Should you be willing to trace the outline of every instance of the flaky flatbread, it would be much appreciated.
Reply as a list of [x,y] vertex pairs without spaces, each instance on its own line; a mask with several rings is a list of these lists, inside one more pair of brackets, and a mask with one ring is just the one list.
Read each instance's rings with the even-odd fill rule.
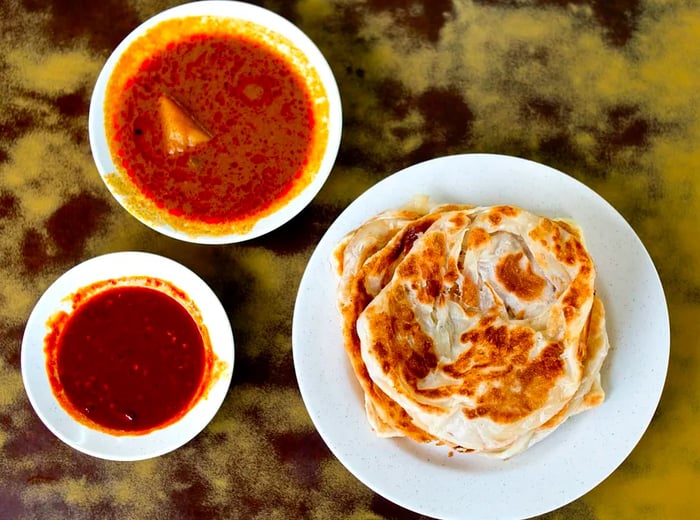
[[417,207],[382,213],[347,235],[333,252],[339,277],[338,304],[342,317],[345,346],[354,371],[364,391],[367,416],[373,429],[381,436],[405,436],[421,442],[438,442],[461,450],[488,453],[505,458],[518,453],[550,433],[569,416],[596,405],[604,399],[599,373],[608,348],[603,307],[594,292],[595,270],[579,229],[572,223],[547,219],[512,206],[484,207],[445,205],[429,209]]

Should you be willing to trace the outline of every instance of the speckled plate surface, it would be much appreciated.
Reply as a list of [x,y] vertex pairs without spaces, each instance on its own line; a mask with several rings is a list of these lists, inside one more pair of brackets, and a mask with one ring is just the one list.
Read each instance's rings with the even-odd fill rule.
[[[658,274],[642,242],[620,214],[600,196],[577,180],[551,168],[518,158],[484,154],[449,156],[414,165],[379,182],[353,202],[330,227],[314,251],[301,282],[294,311],[293,350],[295,368],[302,396],[315,426],[334,454],[357,478],[378,493],[404,507],[433,517],[494,519],[525,518],[551,511],[572,501],[591,490],[617,468],[631,452],[647,428],[660,399],[668,367],[670,338],[667,306]],[[381,211],[402,206],[418,194],[428,194],[435,203],[456,202],[478,205],[513,204],[546,216],[574,219],[581,227],[598,270],[596,289],[605,303],[611,349],[601,375],[607,398],[600,407],[570,419],[554,433],[521,455],[505,461],[464,454],[448,455],[448,449],[418,444],[405,439],[381,439],[372,432],[365,416],[362,393],[343,350],[340,319],[335,305],[336,278],[330,262],[332,249],[345,234]]]

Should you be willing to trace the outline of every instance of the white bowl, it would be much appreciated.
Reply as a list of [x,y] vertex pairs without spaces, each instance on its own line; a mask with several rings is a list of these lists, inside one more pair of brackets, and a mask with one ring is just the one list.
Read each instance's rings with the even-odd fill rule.
[[[117,47],[106,62],[96,82],[92,96],[89,115],[89,135],[92,152],[98,171],[112,194],[125,209],[144,224],[165,235],[190,242],[213,244],[233,243],[254,238],[269,232],[288,222],[310,203],[324,184],[334,164],[340,143],[342,123],[341,103],[337,85],[329,65],[317,47],[299,28],[275,13],[250,4],[233,1],[202,1],[185,4],[166,10],[146,21],[131,32]],[[310,179],[306,185],[293,190],[294,195],[284,199],[283,205],[252,219],[243,226],[211,225],[196,221],[194,226],[153,203],[133,182],[123,168],[118,166],[108,141],[105,112],[108,87],[120,60],[134,43],[150,50],[152,43],[144,44],[145,38],[154,38],[152,29],[162,23],[188,18],[182,32],[204,20],[226,23],[226,30],[253,38],[280,53],[307,83],[314,107],[324,107],[317,115],[315,141],[309,156],[314,156],[301,178]],[[155,47],[161,49],[168,40],[162,38]]]
[[[139,460],[158,456],[178,448],[196,436],[210,421],[218,411],[228,391],[232,375],[234,362],[234,341],[227,315],[215,294],[197,275],[177,262],[154,254],[138,252],[119,252],[92,258],[72,268],[57,279],[39,299],[28,319],[22,343],[21,368],[24,385],[30,401],[37,414],[51,432],[71,447],[90,455],[108,460]],[[73,310],[72,295],[91,284],[126,277],[143,277],[153,278],[167,282],[185,293],[194,305],[208,334],[217,367],[215,377],[207,390],[182,418],[169,425],[144,434],[113,434],[89,427],[66,411],[53,393],[48,370],[45,343],[52,318],[62,311],[70,314]]]

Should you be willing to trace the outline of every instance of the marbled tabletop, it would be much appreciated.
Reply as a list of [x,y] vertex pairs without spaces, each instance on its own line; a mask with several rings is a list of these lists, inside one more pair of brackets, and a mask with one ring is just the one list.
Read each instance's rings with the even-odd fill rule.
[[[670,366],[664,394],[649,429],[629,458],[606,480],[583,497],[543,518],[585,520],[694,518],[700,508],[700,171],[700,4],[691,0],[268,0],[260,3],[296,23],[316,42],[334,70],[343,103],[344,125],[340,154],[326,185],[308,208],[281,229],[249,242],[226,246],[201,246],[164,238],[137,222],[112,199],[95,169],[87,136],[87,115],[92,86],[109,53],[139,22],[179,2],[167,0],[3,0],[0,4],[0,519],[162,518],[327,519],[377,520],[422,518],[371,492],[336,460],[313,427],[299,393],[292,360],[291,319],[298,283],[315,245],[331,223],[352,200],[387,175],[416,162],[448,154],[482,152],[514,155],[542,162],[570,174],[601,194],[626,218],[649,250],[665,287],[672,329]],[[231,389],[219,413],[202,433],[177,451],[148,461],[115,463],[93,458],[68,448],[45,428],[29,404],[20,376],[20,346],[26,320],[38,297],[62,272],[89,257],[120,250],[144,250],[171,257],[203,276],[224,304],[236,337],[236,363]]]

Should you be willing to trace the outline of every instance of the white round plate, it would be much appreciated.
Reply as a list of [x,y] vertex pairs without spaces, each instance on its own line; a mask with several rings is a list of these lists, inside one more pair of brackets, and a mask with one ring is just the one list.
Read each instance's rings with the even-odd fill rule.
[[[21,368],[24,385],[30,401],[37,414],[51,432],[71,447],[90,455],[109,460],[138,460],[156,457],[178,448],[196,436],[213,418],[226,396],[233,372],[234,358],[234,341],[228,318],[218,298],[200,277],[177,262],[154,254],[139,252],[119,252],[92,258],[72,268],[57,279],[39,299],[28,319],[22,343]],[[47,371],[44,341],[49,328],[46,322],[59,311],[71,312],[72,307],[70,296],[83,287],[104,280],[133,276],[147,276],[166,281],[185,292],[198,309],[210,337],[213,353],[225,368],[205,395],[183,418],[164,428],[144,435],[116,436],[91,429],[77,422],[60,406],[52,392]]]
[[[88,123],[90,147],[98,170],[109,191],[124,208],[144,224],[167,236],[189,242],[211,244],[228,244],[256,238],[285,224],[305,208],[321,189],[334,165],[340,143],[342,130],[342,110],[340,96],[333,72],[325,58],[313,41],[299,28],[283,17],[269,10],[248,3],[228,0],[206,0],[183,4],[165,10],[145,21],[131,32],[115,49],[105,63],[96,81],[91,98]],[[112,174],[125,175],[118,170],[110,152],[105,129],[105,117],[104,110],[105,96],[110,77],[121,57],[131,44],[155,26],[167,20],[189,17],[212,17],[250,22],[285,38],[305,56],[309,64],[316,72],[324,88],[329,107],[327,122],[328,135],[326,148],[317,171],[310,183],[285,205],[273,213],[258,220],[250,231],[244,233],[216,234],[192,234],[160,221],[153,221],[133,210],[128,197],[119,192],[107,178]],[[288,56],[292,52],[279,43],[279,51]]]
[[[571,502],[596,486],[624,461],[646,430],[661,396],[669,358],[669,322],[664,293],[654,265],[639,238],[612,206],[585,185],[554,169],[522,159],[498,155],[472,154],[445,157],[414,165],[379,182],[353,202],[330,227],[310,259],[299,288],[293,318],[293,356],[301,394],[316,428],[335,456],[361,481],[383,497],[411,510],[437,518],[519,519],[543,514]],[[580,225],[598,270],[596,288],[605,305],[611,349],[602,372],[602,382],[608,396],[602,406],[570,418],[554,433],[525,452],[505,461],[474,454],[449,454],[446,448],[418,444],[410,440],[378,438],[371,430],[365,416],[363,396],[344,351],[335,295],[337,280],[330,261],[332,250],[344,235],[383,210],[398,208],[420,194],[428,194],[434,203],[463,203],[475,205],[512,204],[545,216],[571,218]]]

